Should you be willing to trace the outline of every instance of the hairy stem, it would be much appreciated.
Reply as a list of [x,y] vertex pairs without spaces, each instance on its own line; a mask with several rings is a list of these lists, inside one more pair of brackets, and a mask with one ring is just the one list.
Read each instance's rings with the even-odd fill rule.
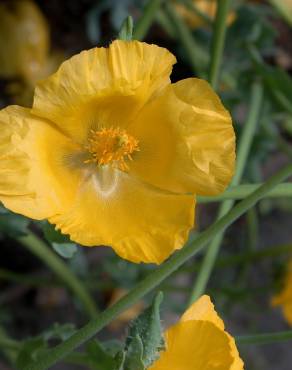
[[287,178],[292,175],[292,164],[289,164],[273,176],[263,185],[245,199],[239,203],[225,216],[218,220],[202,233],[193,241],[189,243],[158,268],[152,272],[126,295],[113,305],[104,311],[96,318],[75,332],[72,336],[62,343],[42,354],[41,358],[27,365],[23,370],[43,370],[48,368],[64,358],[75,349],[87,341],[91,338],[124,311],[137,302],[145,295],[150,292],[169,276],[184,263],[187,261],[206,245],[216,234],[220,233],[252,207],[263,197],[278,184]]

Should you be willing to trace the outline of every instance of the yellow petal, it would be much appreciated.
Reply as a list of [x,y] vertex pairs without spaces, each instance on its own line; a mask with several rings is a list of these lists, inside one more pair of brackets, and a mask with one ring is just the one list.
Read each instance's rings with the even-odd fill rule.
[[283,287],[281,291],[276,295],[273,297],[272,302],[272,306],[278,306],[278,305],[282,307],[283,313],[285,318],[290,325],[292,325],[292,261],[290,261],[288,265]]
[[221,318],[220,318],[215,310],[213,303],[211,301],[209,296],[205,295],[203,295],[187,309],[183,315],[180,320],[182,322],[194,320],[202,320],[211,322],[219,328],[219,329],[224,330],[224,324]]
[[29,109],[13,106],[0,111],[0,199],[6,207],[13,211],[35,219],[45,218],[59,212],[70,200],[74,191],[74,176],[65,165],[66,155],[77,149],[72,143],[48,122],[31,115]]
[[[209,321],[196,320],[192,321],[181,322],[171,327],[165,334],[166,344],[166,351],[161,353],[161,357],[150,367],[150,370],[230,370],[233,362],[229,339],[226,333]],[[235,370],[240,370],[243,368],[239,368]]]
[[187,238],[188,232],[193,225],[194,211],[194,197],[187,195],[175,195],[160,191],[137,181],[124,172],[105,166],[99,169],[84,174],[84,179],[80,184],[74,201],[65,213],[51,217],[49,221],[55,224],[64,234],[69,234],[72,240],[86,246],[103,245],[111,246],[122,258],[135,262],[147,262],[160,263],[168,257],[174,250],[182,247]]
[[[195,320],[201,320],[210,322],[217,326],[220,330],[224,331],[224,323],[215,310],[214,306],[209,296],[203,295],[187,309],[181,318],[179,322],[183,322]],[[226,332],[225,332],[228,338],[232,357],[233,361],[231,365],[230,370],[239,370],[243,369],[243,363],[239,355],[234,339]]]
[[41,71],[47,60],[49,49],[49,30],[46,20],[39,9],[33,1],[26,0],[20,1],[12,1],[0,5],[0,75],[9,78],[22,77],[27,81],[31,81],[35,79],[35,75]]
[[33,109],[34,113],[51,120],[77,140],[84,137],[91,122],[84,119],[84,114],[95,107],[108,111],[111,119],[110,125],[120,127],[131,119],[131,118],[151,96],[155,94],[170,82],[169,76],[176,58],[165,49],[157,46],[135,41],[130,42],[118,40],[112,43],[108,48],[95,48],[81,53],[64,62],[56,73],[49,78],[39,83],[36,88]]
[[130,167],[133,174],[151,184],[160,188],[175,192],[189,192],[202,195],[210,195],[222,192],[230,181],[234,171],[235,153],[235,136],[230,115],[225,109],[218,97],[211,88],[208,83],[200,79],[190,78],[166,87],[162,94],[144,107],[139,115],[128,129],[131,134],[139,140],[140,151],[136,156]]
[[[175,3],[175,7],[177,11],[184,19],[191,28],[194,29],[205,26],[208,26],[208,23],[199,15],[193,10],[188,8],[188,7],[181,3]],[[195,5],[197,9],[207,16],[212,20],[215,18],[217,7],[217,0],[193,0],[193,4]],[[229,12],[227,19],[227,24],[230,25],[236,18],[236,12]]]

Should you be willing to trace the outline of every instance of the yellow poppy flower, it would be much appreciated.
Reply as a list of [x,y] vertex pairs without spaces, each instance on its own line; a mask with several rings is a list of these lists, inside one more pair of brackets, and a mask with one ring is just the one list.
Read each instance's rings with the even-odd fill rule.
[[148,370],[164,370],[168,369],[175,370],[243,370],[243,363],[240,357],[234,340],[224,329],[224,324],[216,312],[212,303],[209,297],[205,295],[193,304],[184,314],[178,323],[168,329],[165,334],[166,350],[161,353],[160,357]]
[[284,316],[287,321],[291,326],[292,324],[292,260],[291,260],[288,265],[284,281],[284,284],[281,292],[273,297],[272,302],[272,306],[281,306],[283,311]]
[[20,76],[29,81],[34,80],[36,75],[40,74],[43,68],[46,63],[49,52],[49,46],[50,42],[48,25],[43,15],[34,2],[27,0],[18,1],[16,0],[0,4],[0,70],[0,75],[8,78]]
[[136,41],[118,41],[113,42],[108,48],[95,48],[81,53],[62,64],[57,73],[37,84],[32,110],[12,105],[0,112],[0,199],[8,209],[35,219],[47,219],[65,234],[69,234],[72,240],[86,246],[104,245],[111,246],[122,257],[130,261],[161,263],[175,250],[183,247],[194,220],[195,194],[206,195],[216,194],[223,191],[233,175],[235,152],[235,137],[230,116],[207,82],[192,77],[171,85],[169,77],[176,58],[166,49]]
[[[193,29],[205,26],[207,22],[200,16],[183,4],[176,3],[175,5],[176,9],[180,15],[184,18],[188,25]],[[217,8],[217,0],[192,0],[195,7],[201,12],[212,19],[214,19],[216,14]],[[235,20],[236,16],[235,12],[229,12],[227,19],[227,24],[229,25]]]
[[0,78],[11,79],[15,80],[7,86],[7,93],[13,97],[13,101],[26,106],[30,106],[32,102],[33,92],[35,85],[37,81],[46,77],[53,73],[64,59],[63,54],[54,52],[53,54],[49,54],[50,44],[50,34],[48,25],[45,18],[40,10],[34,2],[29,0],[11,0],[11,1],[0,4]]

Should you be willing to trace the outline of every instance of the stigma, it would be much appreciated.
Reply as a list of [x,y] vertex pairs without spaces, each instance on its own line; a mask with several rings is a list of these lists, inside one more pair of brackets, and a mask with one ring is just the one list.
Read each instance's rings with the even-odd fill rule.
[[94,163],[98,166],[110,165],[123,171],[127,171],[129,168],[127,162],[134,159],[132,157],[133,153],[139,151],[139,141],[122,129],[118,128],[102,128],[99,130],[92,130],[90,131],[87,143],[85,147],[88,153],[90,158],[84,161],[84,163]]

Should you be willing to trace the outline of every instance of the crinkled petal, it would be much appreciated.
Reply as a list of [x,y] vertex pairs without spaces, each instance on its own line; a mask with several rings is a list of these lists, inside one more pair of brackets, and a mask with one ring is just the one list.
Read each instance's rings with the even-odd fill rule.
[[111,122],[98,115],[97,119],[99,124],[117,126],[121,127],[130,121],[133,116],[146,102],[152,96],[156,94],[170,82],[169,78],[175,58],[168,50],[157,46],[135,41],[131,42],[116,40],[107,48],[96,48],[82,52],[62,64],[56,73],[36,86],[33,108],[34,113],[54,121],[60,128],[68,133],[77,140],[84,137],[87,127],[93,123],[85,119],[86,111],[97,109],[97,112],[107,110]]
[[40,219],[52,216],[70,203],[76,180],[70,170],[65,164],[67,155],[77,148],[74,144],[47,121],[31,115],[29,109],[13,106],[0,111],[0,199],[8,209],[34,219]]
[[162,352],[160,357],[150,368],[150,370],[230,370],[233,362],[229,340],[227,334],[212,323],[208,321],[195,320],[191,321],[180,322],[172,327],[165,333],[166,347],[166,351]]
[[182,322],[196,320],[202,320],[211,322],[219,328],[219,329],[224,330],[224,325],[223,321],[219,316],[215,310],[213,303],[211,301],[210,297],[206,295],[203,295],[186,310],[180,320]]
[[[203,295],[187,309],[179,321],[182,322],[197,320],[201,320],[210,322],[217,326],[220,330],[224,331],[224,323],[215,310],[214,306],[209,296]],[[240,357],[233,337],[229,333],[225,332],[228,338],[232,357],[233,360],[231,365],[230,370],[243,370],[243,363]]]
[[189,192],[202,195],[210,195],[222,192],[230,181],[234,171],[235,153],[235,136],[230,115],[225,109],[218,97],[211,88],[208,83],[200,79],[190,78],[171,85],[167,86],[161,95],[147,104],[142,110],[137,118],[129,128],[132,135],[139,139],[140,149],[130,167],[132,173],[143,180],[160,188],[175,192]]
[[175,195],[163,192],[133,179],[125,173],[110,167],[103,167],[96,171],[85,173],[83,181],[80,185],[74,201],[70,207],[63,213],[50,218],[49,221],[54,224],[64,233],[70,235],[71,239],[85,246],[103,245],[110,246],[123,258],[135,262],[162,263],[174,250],[182,247],[186,240],[194,219],[194,197],[187,195]]

